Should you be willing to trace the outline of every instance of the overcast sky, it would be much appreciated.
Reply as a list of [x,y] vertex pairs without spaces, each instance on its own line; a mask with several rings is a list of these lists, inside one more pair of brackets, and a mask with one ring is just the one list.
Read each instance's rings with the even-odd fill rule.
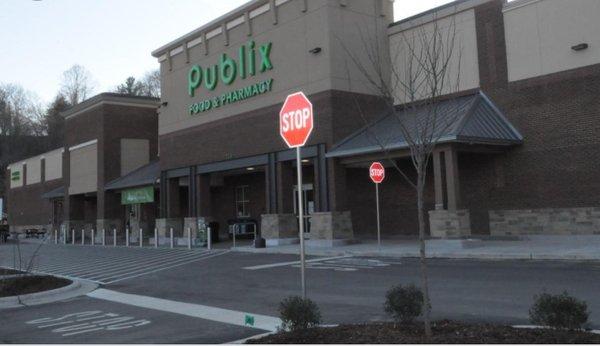
[[[146,72],[158,67],[157,61],[150,55],[151,51],[237,7],[249,0],[42,0],[0,0],[0,42],[2,49],[0,56],[0,83],[16,83],[35,93],[44,103],[52,100],[59,88],[62,72],[75,64],[80,64],[90,71],[95,81],[95,93],[111,90],[128,76],[141,76]],[[451,0],[395,0],[395,21],[449,2]]]

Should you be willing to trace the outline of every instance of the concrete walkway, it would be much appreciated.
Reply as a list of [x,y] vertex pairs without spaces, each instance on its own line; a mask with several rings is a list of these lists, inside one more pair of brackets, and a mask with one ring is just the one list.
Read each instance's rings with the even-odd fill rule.
[[[479,238],[467,239],[435,239],[426,241],[426,252],[428,258],[487,259],[524,259],[547,260],[600,260],[600,235],[574,235],[570,236],[529,236],[504,240]],[[344,255],[359,256],[371,256],[394,257],[419,257],[419,244],[417,240],[399,240],[383,240],[381,249],[378,248],[376,241],[366,240],[356,244],[334,247],[306,247],[307,255],[324,256],[340,256]],[[264,253],[297,254],[300,246],[296,244],[258,249],[248,246],[237,247],[231,250],[245,252]]]

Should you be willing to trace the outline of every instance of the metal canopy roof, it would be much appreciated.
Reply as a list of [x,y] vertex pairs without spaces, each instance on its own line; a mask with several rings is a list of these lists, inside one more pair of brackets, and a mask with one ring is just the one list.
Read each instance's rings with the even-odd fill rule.
[[65,187],[63,186],[61,186],[57,188],[42,194],[42,198],[46,199],[50,199],[64,197],[65,193]]
[[112,181],[105,185],[105,190],[118,190],[135,187],[145,186],[150,185],[154,185],[160,176],[160,171],[159,162],[155,161],[150,163],[135,170],[122,177],[116,179]]
[[[335,145],[325,156],[330,157],[344,157],[356,155],[374,153],[383,151],[382,146],[387,150],[407,149],[409,146],[401,130],[401,126],[416,134],[422,132],[425,125],[419,122],[428,118],[428,114],[435,106],[439,124],[438,131],[445,131],[434,135],[439,139],[438,143],[459,143],[482,144],[508,146],[522,143],[523,137],[483,92],[441,101],[437,103],[403,111],[397,111],[396,115],[388,112],[379,119],[364,127]],[[448,120],[448,126],[443,122]]]

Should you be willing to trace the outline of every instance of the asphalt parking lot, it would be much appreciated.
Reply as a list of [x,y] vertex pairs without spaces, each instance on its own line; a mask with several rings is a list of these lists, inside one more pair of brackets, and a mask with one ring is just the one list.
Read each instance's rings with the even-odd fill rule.
[[[287,296],[300,294],[299,270],[296,255],[253,254],[221,250],[213,251],[176,249],[173,253],[162,249],[137,249],[47,245],[37,255],[38,269],[61,271],[62,275],[73,276],[82,271],[104,283],[99,290],[87,296],[57,303],[6,310],[0,314],[0,325],[4,326],[0,342],[57,343],[97,342],[118,343],[177,343],[228,342],[274,329],[279,301]],[[528,310],[534,295],[543,291],[558,292],[566,290],[589,303],[592,326],[599,327],[600,300],[598,296],[600,264],[591,262],[504,261],[449,260],[430,260],[430,279],[434,318],[451,318],[472,321],[486,321],[526,325]],[[320,306],[325,324],[377,321],[387,319],[382,307],[386,290],[394,284],[419,283],[418,261],[413,259],[337,257],[328,258],[310,257],[307,267],[307,293]],[[10,266],[13,260],[10,244],[0,247],[0,265]],[[113,282],[99,279],[128,272]],[[31,244],[21,249],[27,255],[33,252]],[[45,324],[62,323],[55,326],[31,322],[44,318]],[[93,271],[93,264],[104,266]]]

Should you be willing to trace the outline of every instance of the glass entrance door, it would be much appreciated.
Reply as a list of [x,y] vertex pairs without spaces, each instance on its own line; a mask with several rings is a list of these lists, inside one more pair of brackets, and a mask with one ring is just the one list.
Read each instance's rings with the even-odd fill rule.
[[[304,228],[305,238],[310,232],[310,218],[315,209],[314,192],[313,184],[304,184],[302,187],[303,198],[304,224]],[[294,213],[298,218],[298,187],[296,184],[294,187]]]

